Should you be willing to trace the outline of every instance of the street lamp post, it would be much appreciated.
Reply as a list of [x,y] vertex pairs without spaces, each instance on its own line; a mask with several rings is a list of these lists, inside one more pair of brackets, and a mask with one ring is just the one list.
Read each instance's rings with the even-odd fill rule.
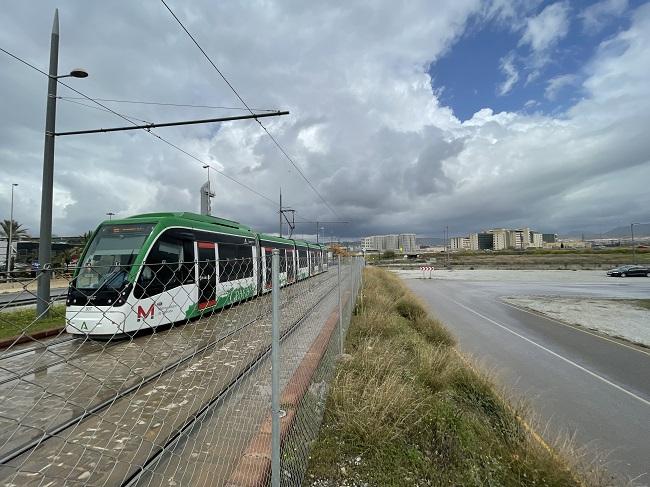
[[14,224],[13,220],[14,198],[14,189],[19,185],[16,183],[12,183],[11,188],[11,196],[10,215],[10,219],[8,241],[8,246],[7,265],[6,269],[7,273],[7,281],[10,278],[13,249],[12,250],[13,232],[13,228]]
[[113,220],[112,219],[112,215],[113,216],[116,214],[113,212],[107,212],[106,215],[109,216],[109,221]]
[[636,264],[636,254],[635,250],[634,233],[634,225],[638,225],[641,223],[636,223],[636,222],[630,224],[631,230],[632,247],[633,255],[633,264]]
[[56,109],[57,79],[66,77],[84,78],[88,76],[87,72],[81,69],[75,69],[66,75],[58,76],[59,25],[58,14],[58,9],[55,9],[51,38],[46,116],[41,207],[39,242],[39,270],[37,286],[37,316],[41,318],[47,316],[50,304],[51,254],[52,220],[53,185]]

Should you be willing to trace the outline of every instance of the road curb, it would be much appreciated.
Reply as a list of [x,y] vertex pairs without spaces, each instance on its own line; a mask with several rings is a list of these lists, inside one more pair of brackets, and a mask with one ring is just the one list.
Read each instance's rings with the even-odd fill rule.
[[[284,441],[295,419],[300,402],[309,388],[313,376],[326,352],[333,334],[337,327],[339,315],[336,307],[328,317],[319,334],[313,342],[283,390],[280,399],[281,406],[287,414],[280,421],[280,442]],[[246,449],[226,483],[226,487],[262,487],[268,484],[271,472],[271,414],[268,414],[257,432],[250,441]],[[342,298],[342,308],[346,306],[350,299],[349,291]]]

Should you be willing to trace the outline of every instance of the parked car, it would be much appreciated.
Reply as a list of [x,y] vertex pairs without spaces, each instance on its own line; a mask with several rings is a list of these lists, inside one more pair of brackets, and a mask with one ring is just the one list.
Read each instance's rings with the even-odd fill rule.
[[633,276],[646,277],[650,277],[650,267],[638,265],[624,265],[607,271],[607,276],[618,277],[629,277]]

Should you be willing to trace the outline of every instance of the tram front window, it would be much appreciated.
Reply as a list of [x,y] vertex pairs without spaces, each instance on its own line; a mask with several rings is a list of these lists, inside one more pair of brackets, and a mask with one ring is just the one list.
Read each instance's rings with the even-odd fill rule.
[[101,287],[120,288],[124,284],[129,271],[144,242],[153,229],[154,224],[117,224],[102,226],[94,237],[81,263],[75,287],[82,289],[97,289]]

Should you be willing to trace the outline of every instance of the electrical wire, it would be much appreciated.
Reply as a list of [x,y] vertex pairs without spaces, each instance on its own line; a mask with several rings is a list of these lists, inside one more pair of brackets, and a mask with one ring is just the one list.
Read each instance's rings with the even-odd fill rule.
[[[165,1],[161,0],[162,3],[177,22],[212,66],[235,95],[251,114],[253,114],[252,110],[225,76],[212,60],[206,52]],[[260,120],[255,119],[285,157],[298,172],[329,210],[338,218],[340,218],[337,213],[325,199],[306,176],[300,168],[289,155],[276,139],[268,130]]]
[[[150,129],[142,129],[146,132],[150,134],[166,144],[181,152],[204,166],[207,165],[216,172],[262,198],[270,202],[277,207],[279,203],[256,190],[241,182],[208,163],[205,162],[196,156],[188,152],[156,133]],[[105,111],[113,114],[134,125],[138,125],[126,116],[104,105],[95,99],[57,79],[57,82],[79,95],[84,99],[94,103],[100,107]],[[5,49],[0,46],[0,51],[3,52],[16,60],[50,78],[49,74],[34,65]],[[89,105],[78,103],[81,105],[96,108]],[[140,120],[134,117],[133,117],[134,120]]]
[[[91,105],[76,101],[76,99],[82,99],[81,97],[77,97],[73,99],[65,97],[56,97],[59,99],[66,102],[89,108],[107,113],[111,113],[110,111],[100,107]],[[151,124],[151,122],[143,119],[141,119],[131,115],[124,115],[128,118],[147,124]]]
[[[150,105],[161,106],[181,107],[198,108],[218,109],[231,110],[246,110],[246,108],[237,107],[219,106],[205,105],[183,104],[159,102],[135,100],[107,99],[105,98],[93,98],[98,101],[120,103]],[[70,97],[58,96],[57,98],[65,100],[83,100],[83,97]],[[276,112],[281,110],[273,109],[269,109],[253,108],[257,112]]]

